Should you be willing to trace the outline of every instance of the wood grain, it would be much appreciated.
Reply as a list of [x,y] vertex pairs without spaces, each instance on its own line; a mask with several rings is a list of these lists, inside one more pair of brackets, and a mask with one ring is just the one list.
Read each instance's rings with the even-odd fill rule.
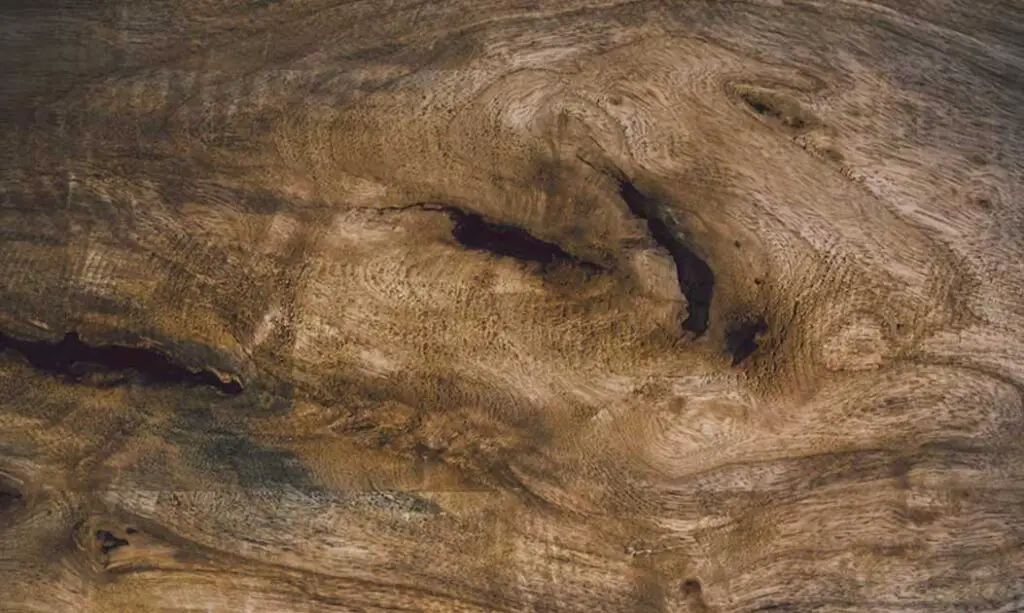
[[1024,611],[1024,9],[1017,0],[811,1],[407,1],[47,0],[4,4],[0,45],[0,519],[0,612],[629,611],[638,613]]

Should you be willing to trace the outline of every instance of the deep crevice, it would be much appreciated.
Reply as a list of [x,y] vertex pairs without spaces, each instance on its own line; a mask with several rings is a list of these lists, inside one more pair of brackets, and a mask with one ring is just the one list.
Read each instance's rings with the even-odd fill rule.
[[803,116],[804,114],[795,102],[785,100],[766,92],[750,91],[741,92],[739,97],[757,114],[768,117],[780,122],[786,126],[798,130],[808,127],[808,120]]
[[0,515],[12,510],[21,505],[24,498],[23,494],[16,488],[0,480]]
[[96,538],[101,544],[101,549],[102,553],[107,554],[112,551],[121,547],[130,545],[129,541],[118,537],[109,531],[103,530],[98,530],[95,534]]
[[656,203],[650,198],[638,190],[632,182],[619,175],[617,179],[619,186],[619,193],[633,215],[644,220],[653,239],[669,252],[675,264],[679,286],[688,303],[688,315],[682,326],[684,330],[700,336],[706,331],[709,323],[711,302],[714,286],[714,274],[705,261],[679,239],[664,219]]
[[484,251],[503,257],[510,257],[522,261],[539,263],[544,267],[565,263],[594,272],[604,270],[601,266],[580,259],[567,252],[558,245],[537,238],[524,229],[514,225],[489,221],[484,216],[452,206],[430,207],[443,211],[453,222],[452,236],[464,249]]
[[55,342],[24,340],[0,333],[0,352],[9,349],[21,355],[35,368],[67,377],[73,381],[81,382],[86,375],[97,370],[108,372],[135,372],[145,382],[151,384],[190,385],[203,385],[213,387],[225,394],[234,395],[242,391],[242,384],[235,380],[225,381],[210,370],[194,371],[174,362],[162,353],[150,349],[113,345],[92,346],[82,341],[76,332],[68,332],[62,340]]
[[739,365],[758,349],[758,337],[767,331],[767,323],[763,318],[759,317],[755,319],[739,321],[732,324],[727,328],[725,335],[725,349],[732,357],[733,366]]

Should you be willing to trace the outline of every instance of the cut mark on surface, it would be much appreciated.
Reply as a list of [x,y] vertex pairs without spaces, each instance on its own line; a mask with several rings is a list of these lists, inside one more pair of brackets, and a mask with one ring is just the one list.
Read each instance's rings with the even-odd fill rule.
[[735,366],[740,364],[755,352],[758,348],[758,337],[767,331],[767,324],[762,316],[755,319],[739,321],[732,324],[727,328],[725,335],[725,346],[726,350],[732,358],[732,365]]
[[638,190],[634,184],[623,176],[618,176],[619,193],[633,215],[645,221],[647,225],[649,233],[655,242],[668,251],[675,265],[680,290],[688,302],[688,316],[682,325],[683,329],[699,337],[707,330],[714,284],[714,274],[708,264],[683,242],[678,238],[663,217],[660,207],[650,198]]
[[9,349],[21,355],[34,367],[43,371],[65,376],[76,382],[80,382],[91,366],[109,372],[136,372],[145,383],[172,385],[202,385],[212,387],[225,394],[234,395],[243,391],[241,383],[233,379],[225,381],[213,371],[208,370],[194,371],[174,362],[162,353],[150,349],[113,345],[92,346],[82,341],[76,332],[68,332],[62,340],[55,342],[22,340],[0,333],[0,352]]

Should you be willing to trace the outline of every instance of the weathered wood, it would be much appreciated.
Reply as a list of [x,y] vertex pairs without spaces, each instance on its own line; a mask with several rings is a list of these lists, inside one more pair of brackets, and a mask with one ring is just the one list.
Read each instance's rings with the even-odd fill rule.
[[495,611],[776,612],[1015,611],[1024,609],[1024,181],[1024,7],[1017,1],[514,2],[100,0],[4,4],[0,45],[0,404],[0,611],[99,613],[115,611]]

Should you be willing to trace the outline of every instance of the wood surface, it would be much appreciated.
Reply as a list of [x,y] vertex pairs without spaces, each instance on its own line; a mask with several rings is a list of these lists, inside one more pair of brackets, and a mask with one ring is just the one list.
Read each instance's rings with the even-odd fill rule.
[[0,12],[0,611],[26,613],[502,611],[592,613],[1012,612],[1024,610],[1024,8],[1020,0],[753,0],[749,1],[303,0],[11,0]]

